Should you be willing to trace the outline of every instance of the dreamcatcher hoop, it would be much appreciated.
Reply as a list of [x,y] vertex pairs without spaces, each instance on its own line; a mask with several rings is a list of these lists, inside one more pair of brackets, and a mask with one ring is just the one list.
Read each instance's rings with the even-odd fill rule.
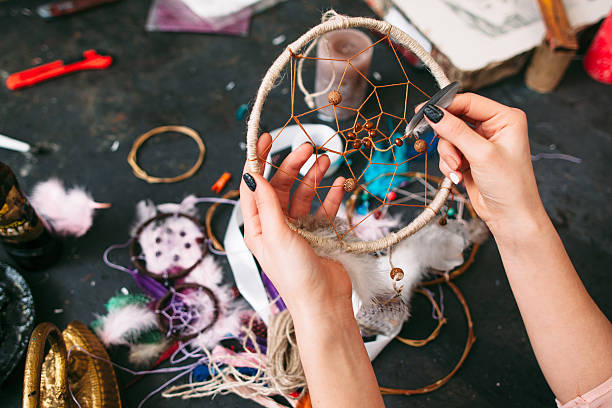
[[[314,27],[288,46],[269,68],[262,81],[247,125],[247,166],[249,171],[262,174],[262,169],[258,159],[256,146],[258,138],[261,113],[266,99],[286,65],[291,61],[292,55],[297,54],[312,41],[327,33],[337,30],[352,28],[363,28],[371,30],[389,38],[399,45],[409,50],[417,56],[429,70],[441,89],[451,84],[442,69],[428,52],[415,40],[403,31],[384,21],[362,17],[349,17],[336,14],[326,21]],[[290,228],[298,233],[312,245],[331,249],[340,248],[348,252],[360,253],[377,251],[385,249],[412,235],[432,220],[447,199],[452,183],[446,176],[440,185],[438,192],[422,212],[407,225],[398,231],[376,240],[348,242],[332,238],[319,236],[311,232],[298,228],[288,221]]]
[[[196,268],[202,261],[207,252],[207,248],[205,243],[206,233],[204,228],[196,218],[188,214],[176,212],[178,213],[160,213],[146,220],[138,229],[130,241],[129,248],[130,256],[137,269],[142,273],[149,276],[158,281],[165,281],[183,278]],[[200,246],[202,253],[200,257],[190,266],[172,274],[173,275],[158,274],[150,271],[138,256],[137,249],[142,232],[152,223],[164,220],[171,217],[181,217],[189,220],[201,231],[204,238]]]

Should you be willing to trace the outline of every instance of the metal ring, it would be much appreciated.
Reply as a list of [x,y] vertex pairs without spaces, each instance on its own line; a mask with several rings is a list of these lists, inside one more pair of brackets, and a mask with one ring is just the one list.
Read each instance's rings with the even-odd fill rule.
[[[206,150],[203,142],[199,134],[194,130],[185,126],[176,126],[170,125],[155,128],[139,136],[134,143],[129,153],[127,160],[132,169],[135,176],[149,183],[172,183],[184,180],[194,175],[196,171],[200,168],[203,162]],[[181,133],[190,137],[197,143],[199,150],[198,158],[195,164],[189,170],[184,173],[174,177],[156,177],[148,175],[137,163],[137,153],[140,147],[152,136],[167,132],[174,132]]]

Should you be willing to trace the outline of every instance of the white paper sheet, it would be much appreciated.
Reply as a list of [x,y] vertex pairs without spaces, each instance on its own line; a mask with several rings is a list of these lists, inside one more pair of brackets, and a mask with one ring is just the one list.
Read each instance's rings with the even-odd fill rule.
[[252,6],[262,0],[183,0],[184,3],[195,13],[201,17],[207,19],[225,16],[235,13],[247,7]]
[[[460,70],[469,71],[480,69],[491,63],[504,61],[539,45],[544,37],[546,30],[535,0],[393,0],[395,4],[426,37]],[[607,15],[612,7],[612,0],[564,0],[571,25],[576,28],[595,23]]]

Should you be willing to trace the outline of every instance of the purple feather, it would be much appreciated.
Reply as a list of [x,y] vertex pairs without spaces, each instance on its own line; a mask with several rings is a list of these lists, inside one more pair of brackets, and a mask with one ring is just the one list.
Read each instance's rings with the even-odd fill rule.
[[166,294],[168,290],[160,283],[154,279],[141,273],[137,270],[131,270],[130,273],[134,279],[137,285],[146,293],[151,297],[156,300],[160,299]]

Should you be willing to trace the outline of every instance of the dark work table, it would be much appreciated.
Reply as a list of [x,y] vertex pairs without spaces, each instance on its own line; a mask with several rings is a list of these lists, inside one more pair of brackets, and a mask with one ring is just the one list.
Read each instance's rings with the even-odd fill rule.
[[[123,1],[47,23],[33,13],[38,1],[0,0],[0,78],[38,63],[74,56],[91,47],[109,52],[116,60],[109,70],[78,73],[13,93],[0,85],[0,133],[33,143],[52,142],[59,150],[27,161],[22,154],[0,150],[0,160],[12,167],[26,193],[37,183],[53,176],[70,185],[85,186],[97,201],[113,203],[112,209],[98,212],[91,230],[82,238],[65,239],[61,262],[44,272],[24,273],[35,297],[37,322],[51,321],[62,329],[75,318],[89,325],[104,309],[104,303],[122,288],[137,289],[130,276],[106,267],[101,254],[111,244],[126,242],[136,203],[145,198],[158,203],[179,201],[188,194],[211,196],[210,187],[225,170],[234,175],[228,188],[237,188],[245,154],[239,144],[245,140],[246,123],[235,119],[239,105],[253,103],[260,79],[284,45],[272,45],[272,39],[283,33],[287,44],[320,20],[321,12],[331,7],[344,14],[375,16],[362,1],[288,1],[254,17],[248,37],[148,32],[144,28],[150,1]],[[485,96],[522,109],[528,114],[532,153],[551,152],[571,154],[583,160],[578,164],[560,160],[538,160],[534,167],[544,204],[590,294],[606,314],[612,317],[612,276],[612,217],[610,176],[612,151],[612,88],[590,80],[576,59],[557,90],[544,96],[526,89],[521,74],[479,91]],[[485,242],[469,270],[455,281],[464,293],[475,323],[476,342],[463,367],[447,385],[429,394],[411,397],[385,396],[387,407],[554,407],[554,398],[537,365],[493,240]],[[448,321],[437,340],[422,348],[412,348],[394,341],[373,361],[380,385],[415,389],[441,378],[452,369],[462,353],[466,337],[465,319],[457,300],[446,290],[446,313]],[[204,164],[194,177],[176,184],[152,185],[134,177],[126,159],[133,141],[141,134],[157,126],[169,124],[186,125],[199,131],[207,147]],[[176,174],[185,170],[198,156],[189,138],[161,137],[143,147],[141,164],[154,174]],[[154,397],[144,407],[256,407],[254,403],[233,395],[185,401]],[[412,316],[402,332],[405,337],[424,338],[435,326],[428,301],[415,295]],[[168,374],[151,375],[121,395],[125,406],[134,408],[143,397],[168,379]],[[0,388],[1,407],[21,406],[23,362]],[[222,237],[230,210],[220,210],[213,223],[215,231]],[[116,362],[128,365],[125,352],[113,349],[109,354]],[[117,371],[120,386],[130,381],[131,375]],[[232,275],[226,260],[219,258],[229,279]],[[224,87],[232,80],[237,85],[229,92]],[[8,260],[2,251],[0,259]]]

